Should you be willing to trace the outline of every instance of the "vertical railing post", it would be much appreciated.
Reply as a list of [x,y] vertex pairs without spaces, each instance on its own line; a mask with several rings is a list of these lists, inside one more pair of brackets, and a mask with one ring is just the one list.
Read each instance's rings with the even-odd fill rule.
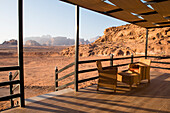
[[76,93],[78,90],[78,68],[79,54],[79,7],[80,6],[76,5],[75,12],[75,72],[74,87]]
[[131,55],[131,63],[133,63],[133,52]]
[[19,29],[18,38],[19,36],[18,41],[18,57],[19,71],[20,87],[20,95],[21,93],[20,101],[20,105],[21,107],[25,107],[25,103],[24,90],[24,71],[23,56],[23,0],[18,0],[18,31]]
[[58,73],[57,74],[58,70],[58,67],[56,67],[55,72],[55,87],[55,91],[58,91],[58,89],[56,89],[58,86],[58,81],[57,82],[56,80],[58,80]]
[[[13,87],[13,84],[10,84],[10,95],[14,94],[13,93],[13,89],[12,91]],[[12,81],[12,72],[9,72],[9,81]],[[14,107],[14,103],[13,99],[10,99],[11,104],[11,108]]]
[[115,55],[111,54],[110,57],[110,66],[113,67],[113,56]]
[[146,29],[146,38],[145,51],[145,59],[147,59],[147,54],[148,42],[148,29]]

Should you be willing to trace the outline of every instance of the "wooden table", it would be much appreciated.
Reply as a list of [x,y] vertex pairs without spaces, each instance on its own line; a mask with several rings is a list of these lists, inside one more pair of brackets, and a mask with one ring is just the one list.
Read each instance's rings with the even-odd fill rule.
[[137,84],[139,83],[139,79],[140,75],[137,73],[135,73],[131,71],[128,71],[124,72],[119,72],[117,77],[118,81],[120,81],[129,85],[130,85],[130,91],[132,87],[132,86],[134,83]]

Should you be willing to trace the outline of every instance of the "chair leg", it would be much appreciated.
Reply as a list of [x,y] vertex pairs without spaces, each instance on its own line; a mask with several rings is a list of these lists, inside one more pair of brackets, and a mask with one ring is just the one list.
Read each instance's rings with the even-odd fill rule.
[[148,83],[150,83],[150,79],[148,79]]
[[148,83],[150,83],[150,74],[148,77]]
[[97,91],[99,91],[99,85],[97,85]]
[[129,86],[130,90],[132,89],[132,85],[130,83],[130,88]]

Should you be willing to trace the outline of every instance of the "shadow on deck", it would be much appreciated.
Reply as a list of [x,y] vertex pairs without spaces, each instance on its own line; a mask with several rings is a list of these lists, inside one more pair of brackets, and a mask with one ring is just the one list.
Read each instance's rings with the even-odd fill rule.
[[[100,91],[96,91],[96,85],[82,89],[81,88],[79,92],[75,93],[73,91],[61,95],[47,94],[46,95],[52,96],[52,97],[44,99],[40,101],[35,101],[37,102],[27,104],[25,108],[16,108],[5,111],[3,112],[6,113],[33,113],[62,112],[67,112],[71,113],[80,112],[84,113],[89,112],[104,112],[129,113],[133,112],[142,113],[149,112],[147,113],[157,112],[166,113],[170,113],[170,73],[165,73],[151,72],[151,82],[152,83],[148,84],[144,81],[143,82],[140,86],[136,87],[134,86],[131,91],[129,89],[127,85],[120,83],[118,83],[117,93],[113,93],[113,90],[107,89],[101,89],[100,87]],[[45,98],[46,97],[40,96],[41,98]]]

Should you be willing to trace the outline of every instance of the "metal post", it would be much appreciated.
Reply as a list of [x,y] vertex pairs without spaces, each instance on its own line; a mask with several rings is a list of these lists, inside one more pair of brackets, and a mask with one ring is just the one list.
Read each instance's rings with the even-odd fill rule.
[[78,67],[79,53],[79,7],[80,6],[76,5],[75,10],[75,35],[76,33],[75,38],[75,75],[74,86],[75,92],[78,91]]
[[147,54],[148,42],[148,29],[146,29],[146,38],[145,51],[145,59],[147,59]]
[[21,107],[25,107],[24,91],[24,72],[23,57],[23,0],[18,0],[18,22],[19,20],[18,24],[19,22],[18,28],[19,26],[19,32],[18,36],[19,34],[18,45],[18,61],[20,69],[19,70],[20,87],[20,95],[21,93],[20,101],[20,105]]
[[113,67],[113,56],[115,55],[111,54],[110,57],[110,66]]
[[57,90],[59,89],[56,90],[56,89],[58,86],[58,82],[56,82],[57,79],[58,81],[58,72],[57,74],[58,70],[58,67],[56,67],[55,71],[55,91],[59,91]]
[[[11,84],[10,87],[10,95],[14,94],[13,93],[13,89],[12,91],[13,87],[13,84]],[[9,72],[9,81],[12,81],[12,72]],[[10,99],[11,105],[11,109],[14,105],[14,103],[13,99]]]
[[131,55],[131,63],[133,63],[133,52]]

